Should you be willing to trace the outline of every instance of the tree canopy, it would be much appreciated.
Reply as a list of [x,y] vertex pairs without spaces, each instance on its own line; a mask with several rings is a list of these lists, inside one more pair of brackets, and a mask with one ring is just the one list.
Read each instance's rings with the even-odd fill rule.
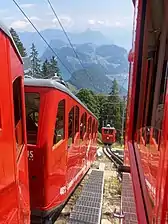
[[88,108],[91,111],[95,114],[95,116],[99,117],[98,101],[98,100],[95,95],[91,90],[87,89],[81,89],[76,95]]
[[26,50],[23,45],[19,37],[19,36],[13,28],[10,28],[10,32],[17,47],[22,57],[28,56],[27,55]]
[[104,94],[94,94],[91,90],[87,89],[82,89],[75,95],[98,117],[99,123],[99,131],[101,131],[102,126],[106,126],[108,123],[112,125],[117,131],[117,140],[120,140],[122,128],[122,122],[123,110],[125,106],[125,103],[123,99],[119,96],[119,92],[117,80],[116,82],[115,78],[112,82],[112,85],[111,90],[108,96],[102,95]]

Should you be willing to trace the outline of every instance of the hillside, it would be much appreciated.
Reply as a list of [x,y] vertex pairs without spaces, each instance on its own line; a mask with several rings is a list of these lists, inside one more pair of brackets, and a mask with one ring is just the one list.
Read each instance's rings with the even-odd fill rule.
[[[115,45],[104,45],[98,46],[95,44],[90,43],[87,43],[83,44],[75,44],[74,47],[83,65],[86,69],[94,67],[99,68],[102,74],[107,75],[126,73],[128,72],[127,51],[123,48]],[[57,40],[52,40],[50,44],[66,67],[73,73],[79,70],[83,69],[79,61],[74,53],[72,48],[70,47],[65,43],[63,45],[63,41]],[[41,58],[42,62],[46,59],[50,59],[52,57],[53,53],[48,47],[43,54]],[[69,74],[61,63],[59,63],[59,66],[62,72],[63,76],[64,79],[67,80],[71,78],[71,74]]]
[[[104,36],[101,32],[93,31],[89,29],[82,33],[68,33],[70,38],[77,53],[80,61],[77,59],[75,54],[72,48],[68,44],[66,39],[61,30],[51,29],[41,31],[42,35],[49,41],[51,46],[61,60],[61,63],[58,59],[58,65],[61,71],[63,78],[67,83],[67,80],[75,92],[81,88],[89,88],[95,92],[105,93],[109,93],[111,86],[112,80],[115,78],[118,82],[119,85],[124,87],[121,94],[126,93],[127,86],[127,82],[123,86],[123,81],[128,73],[127,50],[122,47],[112,44],[110,40]],[[28,50],[33,40],[41,56],[41,62],[44,62],[44,60],[49,59],[54,55],[50,49],[46,47],[42,40],[40,40],[36,33],[32,32],[24,32],[19,34],[21,39],[25,47],[26,47]],[[56,36],[59,39],[55,39]],[[80,62],[81,60],[83,67]],[[65,66],[64,68],[63,63]]]
[[[108,94],[110,91],[112,85],[112,81],[106,76],[101,72],[101,68],[98,66],[92,66],[87,69],[87,74],[85,70],[79,70],[73,73],[71,78],[67,81],[72,85],[74,86],[78,89],[85,88],[91,89],[93,92],[98,93]],[[126,95],[127,92],[128,91],[119,85],[119,90],[120,90],[119,94],[122,95]]]

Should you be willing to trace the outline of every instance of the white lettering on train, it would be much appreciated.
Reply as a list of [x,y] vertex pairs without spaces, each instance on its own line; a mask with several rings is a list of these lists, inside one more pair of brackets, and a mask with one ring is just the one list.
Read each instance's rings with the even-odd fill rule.
[[28,159],[31,161],[33,161],[33,156],[34,158],[33,151],[28,151]]

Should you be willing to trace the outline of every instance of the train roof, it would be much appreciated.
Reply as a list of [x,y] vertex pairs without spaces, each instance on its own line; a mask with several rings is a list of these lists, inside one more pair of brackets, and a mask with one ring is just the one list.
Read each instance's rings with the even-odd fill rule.
[[23,62],[22,58],[15,43],[9,30],[5,24],[1,21],[0,22],[0,30],[2,31],[7,35],[15,49],[19,57],[23,64]]
[[116,128],[112,127],[102,127],[102,129],[113,129],[114,130]]
[[62,84],[55,80],[49,79],[35,79],[25,78],[24,80],[25,86],[41,87],[45,87],[52,88],[59,90],[69,95],[70,96],[80,104],[91,114],[97,119],[97,117],[82,103],[68,88]]

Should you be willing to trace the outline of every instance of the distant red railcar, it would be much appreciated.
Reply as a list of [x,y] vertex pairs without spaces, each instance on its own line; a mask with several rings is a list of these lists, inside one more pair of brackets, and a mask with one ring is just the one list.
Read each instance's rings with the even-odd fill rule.
[[96,155],[96,144],[98,124],[97,118],[63,85],[53,80],[25,79],[25,86],[26,109],[27,127],[27,136],[29,156],[29,170],[30,192],[30,197],[32,220],[49,220],[59,207],[63,205],[89,168],[91,164],[95,159]]
[[25,223],[26,224],[30,223],[29,193],[28,176],[28,167],[26,141],[25,114],[23,74],[23,65],[21,57],[16,48],[10,33],[3,24],[0,24],[0,66],[1,70],[0,79],[0,152],[0,219],[0,223],[7,223],[12,224],[16,223],[21,224]]
[[102,140],[103,144],[108,145],[112,145],[116,140],[116,129],[113,127],[102,127]]

